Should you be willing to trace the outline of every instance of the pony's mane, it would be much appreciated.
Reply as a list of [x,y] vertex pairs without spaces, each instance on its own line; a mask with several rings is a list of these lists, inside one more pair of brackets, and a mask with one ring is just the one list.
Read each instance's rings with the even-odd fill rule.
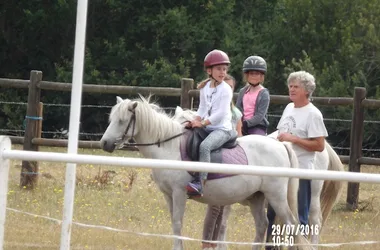
[[146,98],[140,95],[140,97],[132,100],[127,99],[117,104],[112,108],[110,116],[110,121],[115,119],[119,119],[125,121],[129,119],[130,115],[130,111],[127,110],[132,102],[137,102],[137,105],[135,109],[136,121],[136,126],[142,131],[147,134],[152,135],[152,141],[163,140],[182,132],[183,129],[179,122],[172,120],[172,117],[166,114],[162,108],[156,103],[150,101],[151,95]]

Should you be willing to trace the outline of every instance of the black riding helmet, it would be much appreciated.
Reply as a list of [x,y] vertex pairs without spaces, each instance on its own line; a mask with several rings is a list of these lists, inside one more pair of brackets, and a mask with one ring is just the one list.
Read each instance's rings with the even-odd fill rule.
[[261,72],[264,74],[266,74],[267,68],[267,64],[265,60],[262,57],[258,56],[248,56],[250,57],[246,58],[243,64],[243,72],[245,73],[253,70]]

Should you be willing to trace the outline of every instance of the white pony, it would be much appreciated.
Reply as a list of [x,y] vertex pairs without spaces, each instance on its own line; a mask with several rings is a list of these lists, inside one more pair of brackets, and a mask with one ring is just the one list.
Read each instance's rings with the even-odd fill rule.
[[[320,232],[328,217],[331,212],[334,205],[339,198],[343,186],[343,182],[338,181],[311,180],[311,201],[309,219],[309,225],[313,225],[313,230],[319,229],[319,232],[314,234],[310,234],[312,244],[318,244],[319,240]],[[325,146],[325,150],[321,152],[317,152],[316,156],[315,169],[324,170],[345,171],[339,157],[326,140]],[[189,110],[184,110],[180,107],[177,106],[173,119],[182,123],[194,119],[196,112]],[[213,237],[221,241],[225,241],[227,222],[227,218],[230,212],[230,207],[225,206],[224,210],[221,228],[218,235]],[[277,131],[267,136],[276,139],[277,137],[278,131]],[[211,207],[209,205],[208,210],[210,211]],[[206,240],[213,240],[211,239],[203,239]]]
[[[102,137],[100,142],[102,149],[108,152],[113,152],[115,148],[133,137],[138,146],[140,151],[146,158],[181,160],[180,146],[182,135],[185,130],[181,124],[164,113],[159,111],[144,98],[133,100],[117,98],[117,104],[112,108],[109,119],[110,124]],[[226,178],[206,181],[203,197],[196,200],[203,203],[222,205],[229,205],[235,203],[243,203],[249,206],[255,221],[256,233],[254,243],[264,243],[268,222],[265,211],[265,198],[269,200],[279,218],[288,225],[299,225],[296,217],[298,181],[294,178],[244,175],[237,175]],[[289,168],[298,166],[298,162],[290,144],[285,144],[267,137],[253,135],[239,138],[238,143],[246,153],[248,164],[253,165]],[[186,170],[175,170],[153,169],[153,178],[164,195],[169,207],[174,235],[180,236],[187,197],[185,187],[192,177]],[[303,244],[303,249],[308,249],[309,242],[302,236],[294,235],[296,243]],[[183,250],[183,241],[177,238],[174,241],[173,250]],[[262,247],[254,244],[252,249],[259,249]]]

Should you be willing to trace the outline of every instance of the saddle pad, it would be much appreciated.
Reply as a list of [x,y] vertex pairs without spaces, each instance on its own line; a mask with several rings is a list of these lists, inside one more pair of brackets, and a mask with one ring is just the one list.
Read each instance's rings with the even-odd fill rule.
[[[247,165],[248,163],[247,157],[243,149],[240,145],[237,145],[237,146],[231,149],[224,149],[226,148],[219,149],[215,151],[212,151],[211,156],[211,162],[216,163],[234,164]],[[191,161],[190,157],[187,154],[186,147],[187,135],[185,134],[182,138],[180,146],[181,159],[184,161]],[[232,174],[214,173],[208,173],[208,180],[222,178],[224,177],[233,176]],[[194,172],[188,172],[192,175],[193,175]]]

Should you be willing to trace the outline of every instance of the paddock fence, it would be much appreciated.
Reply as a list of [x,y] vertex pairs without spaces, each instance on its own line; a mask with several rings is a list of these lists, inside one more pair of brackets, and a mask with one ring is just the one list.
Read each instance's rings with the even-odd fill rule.
[[[41,71],[32,70],[30,76],[30,80],[10,79],[0,78],[0,88],[15,88],[28,89],[25,131],[24,137],[14,136],[9,136],[13,144],[22,144],[25,151],[38,151],[38,146],[66,147],[69,140],[59,139],[41,138],[41,134],[43,115],[43,103],[40,102],[41,96],[41,90],[58,91],[71,91],[72,87],[71,83],[43,81]],[[364,113],[365,109],[375,109],[380,107],[380,100],[366,99],[366,88],[356,87],[354,93],[354,97],[314,97],[312,102],[318,105],[335,106],[352,106],[352,117],[350,135],[350,155],[340,155],[341,162],[348,165],[350,172],[360,172],[361,165],[380,165],[380,159],[372,157],[363,157],[362,151],[364,128]],[[112,85],[83,84],[83,92],[88,93],[94,93],[128,95],[135,95],[139,94],[146,95],[152,94],[159,96],[167,97],[171,96],[180,98],[180,106],[185,109],[193,109],[193,99],[199,96],[199,91],[194,88],[194,80],[190,78],[183,78],[181,81],[181,88],[157,87],[144,87]],[[37,184],[37,175],[32,173],[38,173],[38,165],[37,161],[23,161],[21,172],[20,185],[25,187],[32,188]],[[358,208],[359,187],[359,183],[350,182],[347,191],[347,208],[354,209]],[[282,95],[271,95],[271,104],[286,104],[290,102],[289,97]],[[80,140],[78,143],[78,148],[100,148],[99,141],[84,141]],[[237,93],[235,93],[233,98],[237,98]]]
[[[200,162],[196,165],[191,162],[186,162],[171,160],[145,159],[123,157],[103,156],[79,154],[44,152],[16,150],[12,150],[10,137],[0,136],[0,250],[3,249],[4,241],[7,197],[9,177],[10,159],[37,161],[62,162],[81,164],[109,165],[123,167],[134,167],[150,169],[168,169],[173,170],[204,171],[217,173],[221,171],[230,174],[242,174],[272,176],[283,177],[292,177],[308,179],[346,181],[372,183],[380,183],[380,174],[357,173],[323,170],[317,171],[306,169],[278,168],[279,167],[256,166],[253,168],[248,168],[244,165],[222,164]],[[65,230],[62,222],[61,231],[64,239],[69,239],[68,243],[61,239],[60,249],[69,249],[70,243],[69,230]],[[379,241],[363,241],[359,242],[323,244],[318,246],[339,246],[345,244],[376,244],[380,243]],[[72,216],[68,210],[64,210],[63,218],[72,221]],[[187,240],[195,240],[187,237],[183,237],[171,234],[170,238],[179,238]],[[72,194],[71,200],[75,199],[74,198],[73,186],[64,191]],[[96,227],[93,225],[89,225],[75,222],[71,224],[90,227]],[[152,234],[142,233],[137,234],[148,236],[152,236]],[[164,237],[168,238],[168,235],[154,235]],[[67,203],[70,202],[65,199],[65,208]],[[68,185],[68,180],[66,180],[64,185]],[[45,216],[37,216],[45,218],[52,219]],[[250,243],[258,245],[263,243]],[[248,243],[242,242],[236,243],[237,244]],[[113,229],[112,231],[122,231]],[[111,228],[105,227],[109,230]]]

